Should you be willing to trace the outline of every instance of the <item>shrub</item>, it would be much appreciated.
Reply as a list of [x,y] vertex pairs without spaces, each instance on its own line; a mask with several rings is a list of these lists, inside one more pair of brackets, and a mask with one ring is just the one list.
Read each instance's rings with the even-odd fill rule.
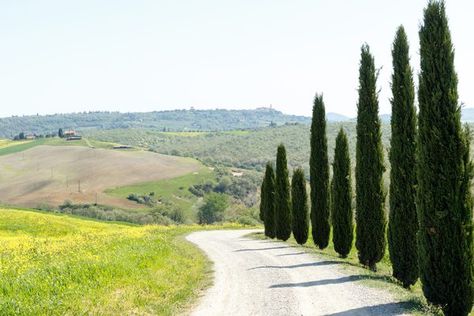
[[205,196],[204,203],[199,209],[198,214],[198,219],[200,224],[211,224],[218,221],[222,221],[223,217],[223,213],[228,206],[228,198],[226,195],[218,193],[210,193]]

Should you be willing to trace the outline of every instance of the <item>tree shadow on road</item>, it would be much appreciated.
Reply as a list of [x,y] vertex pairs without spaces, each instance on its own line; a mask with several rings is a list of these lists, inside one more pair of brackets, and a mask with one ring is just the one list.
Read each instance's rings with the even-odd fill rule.
[[238,239],[239,242],[252,242],[261,244],[270,243],[278,243],[278,241],[270,240],[266,240],[250,239]]
[[420,307],[416,303],[409,301],[405,301],[403,302],[389,303],[363,307],[357,308],[352,309],[337,313],[325,314],[325,316],[333,316],[366,315],[381,315],[390,316],[399,315],[411,310],[417,309]]
[[278,257],[287,256],[297,255],[308,254],[305,252],[297,252],[295,253],[289,253],[274,255]]
[[327,279],[312,281],[296,283],[283,283],[271,285],[269,288],[281,288],[302,287],[306,287],[319,286],[333,284],[339,284],[349,282],[353,282],[363,280],[373,280],[386,282],[390,278],[383,276],[359,275],[352,275],[333,279]]
[[293,247],[285,246],[278,246],[276,247],[258,248],[246,248],[234,250],[234,252],[239,252],[256,251],[270,250],[277,249],[282,249],[291,248]]
[[343,262],[339,261],[328,260],[326,261],[322,261],[305,263],[292,265],[280,266],[273,266],[267,265],[263,266],[259,266],[248,269],[248,270],[265,269],[288,269],[305,267],[316,266],[323,266],[330,265],[343,264]]

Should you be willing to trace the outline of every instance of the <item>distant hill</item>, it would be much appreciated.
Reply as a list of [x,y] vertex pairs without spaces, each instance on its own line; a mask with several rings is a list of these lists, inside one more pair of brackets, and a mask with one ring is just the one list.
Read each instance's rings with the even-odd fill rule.
[[310,117],[288,115],[270,108],[259,108],[252,110],[227,110],[223,109],[209,110],[179,110],[132,113],[106,112],[89,112],[65,114],[59,114],[40,116],[16,116],[5,118],[0,118],[0,137],[12,137],[20,132],[42,134],[55,132],[60,128],[70,128],[82,131],[94,129],[139,128],[147,128],[171,131],[219,131],[256,128],[268,126],[272,123],[279,125],[283,125],[287,123],[297,123],[310,124]]
[[[251,110],[227,110],[223,109],[207,110],[181,110],[127,113],[113,112],[90,112],[37,116],[16,116],[5,118],[0,118],[0,138],[10,138],[22,132],[29,133],[43,134],[55,132],[60,128],[75,129],[79,131],[135,128],[156,129],[162,131],[222,131],[244,129],[254,129],[268,126],[272,124],[281,125],[298,123],[303,124],[310,124],[311,118],[306,116],[288,115],[270,108],[258,108]],[[343,122],[353,121],[357,119],[329,111],[326,118],[330,122]],[[462,108],[462,120],[466,122],[474,122],[474,108]],[[382,123],[390,123],[390,114],[380,114]]]
[[332,112],[328,112],[326,115],[326,117],[327,121],[332,122],[342,122],[349,121],[352,119],[348,117],[337,113]]

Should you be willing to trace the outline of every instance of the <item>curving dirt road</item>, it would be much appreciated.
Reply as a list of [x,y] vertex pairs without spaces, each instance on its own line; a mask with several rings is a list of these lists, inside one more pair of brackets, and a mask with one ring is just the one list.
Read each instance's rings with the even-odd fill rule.
[[407,302],[399,302],[389,293],[382,289],[364,286],[360,281],[365,275],[344,271],[339,266],[340,262],[323,259],[281,242],[265,240],[255,240],[243,237],[253,230],[196,231],[186,238],[200,247],[214,263],[214,284],[204,295],[196,308],[192,311],[192,315],[359,315],[402,315],[406,313]]

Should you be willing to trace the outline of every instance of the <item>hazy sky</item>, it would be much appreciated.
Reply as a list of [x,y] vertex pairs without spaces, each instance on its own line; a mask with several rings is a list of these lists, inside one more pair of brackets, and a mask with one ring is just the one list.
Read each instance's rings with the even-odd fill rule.
[[[0,116],[97,110],[132,111],[147,111],[180,108],[252,108],[271,105],[286,113],[310,115],[314,93],[323,91],[327,110],[353,116],[356,109],[360,47],[366,41],[375,55],[376,66],[382,67],[379,79],[381,114],[390,112],[391,45],[397,26],[403,24],[407,31],[411,46],[412,64],[417,74],[419,67],[418,29],[426,1],[326,0],[197,0],[144,1],[92,0],[69,1],[29,0],[16,1],[0,0]],[[470,0],[448,0],[446,4],[456,53],[456,68],[458,73],[460,101],[474,107],[474,2]]]

